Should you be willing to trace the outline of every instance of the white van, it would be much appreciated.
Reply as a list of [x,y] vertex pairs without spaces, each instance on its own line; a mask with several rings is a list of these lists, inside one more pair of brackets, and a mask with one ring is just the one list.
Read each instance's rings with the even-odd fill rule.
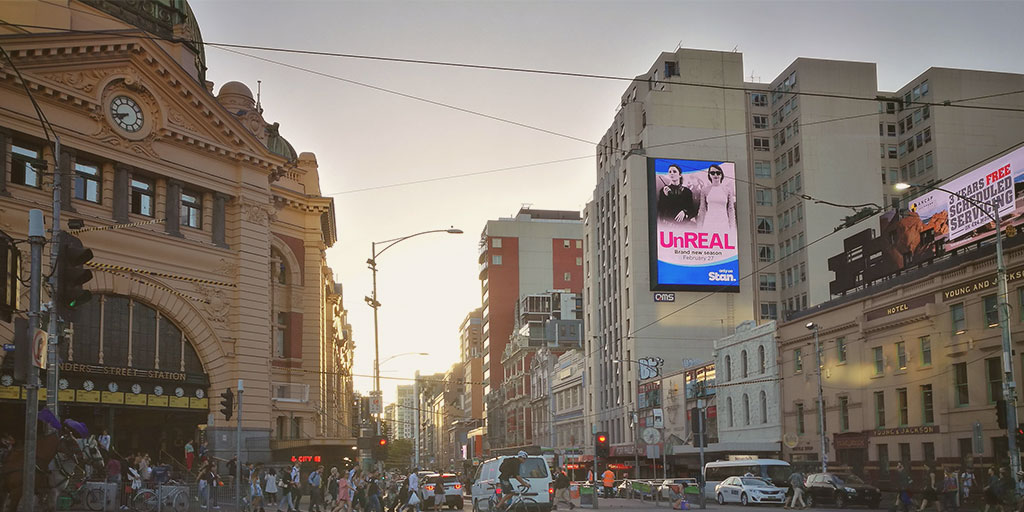
[[[527,497],[537,502],[537,509],[529,512],[551,512],[554,491],[552,483],[552,477],[545,459],[540,456],[530,456],[522,463],[519,475],[529,482],[530,486]],[[479,466],[471,488],[472,503],[474,512],[489,512],[489,499],[495,495],[495,488],[498,484],[499,468],[504,460],[514,456],[501,456],[485,461]],[[512,480],[513,486],[518,486],[520,482]]]
[[716,461],[707,463],[704,468],[704,475],[705,485],[704,490],[705,496],[715,498],[715,489],[718,484],[730,477],[737,476],[743,476],[749,474],[766,480],[776,486],[788,488],[788,479],[793,470],[788,462],[775,459],[747,459],[743,460]]

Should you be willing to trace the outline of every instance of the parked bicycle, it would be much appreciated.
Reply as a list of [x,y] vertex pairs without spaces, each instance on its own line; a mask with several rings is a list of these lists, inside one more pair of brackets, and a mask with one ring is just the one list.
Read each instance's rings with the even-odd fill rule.
[[189,507],[189,494],[186,486],[179,482],[171,481],[166,484],[155,489],[144,488],[138,490],[132,500],[132,508],[139,512],[149,512],[169,510],[176,512],[186,512]]
[[77,479],[69,482],[62,495],[71,498],[71,509],[78,508],[79,505],[84,504],[87,509],[93,511],[100,511],[104,509],[105,494],[103,488],[90,486],[86,480],[82,479]]

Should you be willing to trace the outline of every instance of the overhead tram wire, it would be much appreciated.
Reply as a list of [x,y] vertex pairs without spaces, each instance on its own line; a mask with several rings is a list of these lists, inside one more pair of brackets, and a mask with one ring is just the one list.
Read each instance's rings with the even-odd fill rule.
[[[688,86],[745,92],[765,93],[774,91],[742,86],[735,86],[666,80],[656,80],[639,77],[627,77],[607,74],[576,72],[507,66],[486,65],[435,60],[393,57],[266,46],[208,41],[198,41],[174,37],[161,37],[147,32],[146,39],[215,47],[227,50],[234,49],[243,49],[301,55],[342,58],[373,61],[493,71],[615,81]],[[138,34],[127,33],[123,31],[114,32],[101,30],[69,29],[62,27],[11,23],[0,19],[2,24],[17,28],[55,31],[59,32],[117,36],[121,37],[138,38]],[[887,100],[881,96],[869,97],[807,91],[788,91],[782,94],[791,95],[874,102]],[[1024,112],[1024,109],[996,106],[962,105],[952,101],[936,102],[926,102],[914,101],[912,105],[946,106],[951,107],[1001,111]]]

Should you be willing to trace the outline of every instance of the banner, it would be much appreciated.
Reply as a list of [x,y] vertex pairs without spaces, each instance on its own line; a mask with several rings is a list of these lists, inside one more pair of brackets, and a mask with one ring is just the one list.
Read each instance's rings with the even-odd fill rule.
[[677,290],[694,291],[709,290],[739,292],[739,265],[737,245],[735,165],[731,162],[664,159],[648,158],[651,290]]

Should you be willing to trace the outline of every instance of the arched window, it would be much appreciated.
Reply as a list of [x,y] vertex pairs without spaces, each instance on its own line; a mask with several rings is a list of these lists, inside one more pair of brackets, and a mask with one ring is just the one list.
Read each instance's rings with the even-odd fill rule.
[[741,374],[744,379],[748,376],[748,363],[747,352],[744,348],[741,353]]
[[766,372],[766,355],[764,345],[758,347],[758,352],[759,370],[762,375]]
[[744,421],[745,425],[750,425],[750,415],[749,400],[748,396],[745,392],[742,397],[743,405]]
[[767,416],[768,414],[767,405],[767,401],[766,392],[761,389],[760,394],[761,424],[767,424],[768,420]]
[[725,382],[731,381],[731,357],[728,355],[726,355],[725,360]]
[[728,424],[729,428],[734,426],[734,418],[732,402],[732,398],[730,397],[726,399],[727,406]]
[[271,249],[271,275],[278,284],[284,285],[288,285],[288,269],[286,261],[281,253],[276,249]]

